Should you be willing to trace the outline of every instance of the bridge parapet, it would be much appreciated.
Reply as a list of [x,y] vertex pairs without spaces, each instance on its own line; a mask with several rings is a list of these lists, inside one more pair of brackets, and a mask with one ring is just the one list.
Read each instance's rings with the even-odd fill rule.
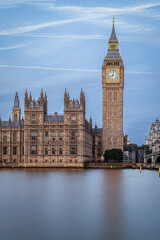
[[150,167],[152,167],[156,168],[156,162],[158,159],[159,157],[160,159],[160,151],[156,152],[153,152],[149,154],[145,155],[147,154],[144,154],[144,163],[147,168],[147,164],[150,163]]

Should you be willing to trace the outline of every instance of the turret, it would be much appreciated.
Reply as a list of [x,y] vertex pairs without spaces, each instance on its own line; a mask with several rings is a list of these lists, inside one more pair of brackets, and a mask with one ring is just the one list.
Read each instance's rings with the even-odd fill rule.
[[83,109],[84,113],[85,111],[85,96],[83,90],[81,88],[80,99],[80,105]]
[[46,116],[47,114],[47,96],[45,91],[44,102],[44,112]]
[[25,92],[25,93],[24,106],[27,107],[28,105],[28,97],[27,88]]
[[19,99],[17,91],[16,92],[14,102],[14,106],[12,108],[12,120],[15,121],[19,121],[21,118],[21,111]]
[[44,98],[43,95],[43,89],[41,89],[40,100],[40,104],[42,107]]
[[[64,99],[64,121],[68,121],[69,118],[73,123],[76,119],[81,119],[81,122],[84,123],[85,121],[85,97],[83,92],[81,89],[80,97],[80,101],[77,99],[70,99],[69,92],[68,94],[66,89],[65,88]],[[78,117],[79,116],[81,117]]]
[[68,106],[70,97],[69,96],[69,91],[68,94],[66,89],[65,88],[64,99],[64,108],[68,108],[66,107]]
[[24,118],[27,124],[31,123],[29,122],[36,123],[34,122],[41,123],[41,125],[46,118],[47,112],[47,97],[46,92],[44,96],[43,91],[44,90],[41,90],[40,97],[37,99],[32,98],[32,96],[31,91],[28,99],[28,96],[27,91],[26,89],[25,96],[25,101],[24,99],[25,105],[24,114],[25,114]]

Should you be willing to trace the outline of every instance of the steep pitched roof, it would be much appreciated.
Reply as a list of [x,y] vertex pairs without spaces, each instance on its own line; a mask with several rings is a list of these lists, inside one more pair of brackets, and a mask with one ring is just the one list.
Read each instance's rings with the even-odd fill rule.
[[116,36],[114,24],[114,20],[113,23],[111,35],[109,39],[109,42],[118,42],[118,40]]

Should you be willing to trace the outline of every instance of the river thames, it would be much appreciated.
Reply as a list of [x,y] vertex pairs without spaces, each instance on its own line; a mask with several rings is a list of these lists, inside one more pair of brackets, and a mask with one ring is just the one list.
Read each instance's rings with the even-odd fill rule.
[[122,170],[90,169],[0,169],[0,240],[107,240],[143,240],[160,240],[160,179],[157,171],[142,170],[141,175],[139,170],[126,169]]

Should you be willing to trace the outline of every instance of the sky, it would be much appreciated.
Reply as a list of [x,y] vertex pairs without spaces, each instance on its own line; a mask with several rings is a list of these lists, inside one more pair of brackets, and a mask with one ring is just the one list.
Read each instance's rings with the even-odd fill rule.
[[112,19],[114,14],[115,20],[115,27],[119,42],[119,49],[122,56],[125,68],[124,103],[124,134],[129,136],[131,142],[140,145],[145,143],[145,136],[148,136],[151,125],[158,117],[160,121],[160,20],[160,1],[132,0],[115,0],[113,1],[105,0],[16,0],[0,0],[0,109],[0,115],[3,120],[8,120],[11,114],[15,92],[18,91],[22,113],[24,109],[24,97],[25,89],[32,93],[33,98],[37,99],[42,88],[47,93],[48,101],[48,113],[63,113],[63,100],[65,88],[69,91],[71,98],[79,98],[80,94],[81,88],[84,90],[86,98],[86,118],[89,119],[91,114],[93,121],[93,125],[96,123],[98,127],[102,127],[102,95],[101,70],[104,57],[108,49],[108,41],[112,28]]

